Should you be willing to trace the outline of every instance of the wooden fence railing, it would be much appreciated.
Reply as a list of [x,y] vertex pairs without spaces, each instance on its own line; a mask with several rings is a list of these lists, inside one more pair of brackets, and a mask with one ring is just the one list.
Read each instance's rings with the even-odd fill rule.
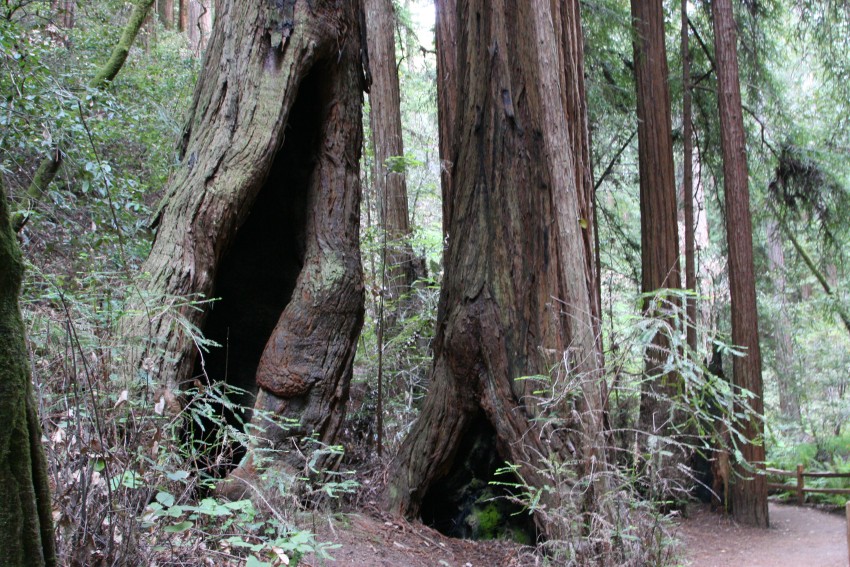
[[774,483],[767,483],[768,489],[779,489],[796,492],[798,504],[803,505],[806,493],[816,493],[846,495],[850,496],[850,489],[840,488],[806,488],[804,482],[804,478],[850,478],[850,473],[808,472],[804,471],[803,465],[797,465],[796,471],[787,471],[778,469],[768,468],[765,471],[768,476],[792,477],[796,477],[796,486],[786,484]]

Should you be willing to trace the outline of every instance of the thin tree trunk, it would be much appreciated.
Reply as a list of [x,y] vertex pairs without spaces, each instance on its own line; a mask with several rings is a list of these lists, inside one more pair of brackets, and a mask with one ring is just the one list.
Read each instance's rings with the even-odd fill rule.
[[157,10],[160,21],[165,29],[171,29],[174,25],[174,0],[157,0]]
[[[683,85],[683,108],[682,112],[683,130],[683,193],[685,260],[685,288],[695,293],[698,288],[696,273],[695,218],[694,212],[693,143],[692,107],[688,17],[687,12],[688,0],[682,0],[681,9],[681,50]],[[687,318],[687,344],[692,353],[697,351],[697,309],[695,297],[686,298],[685,311]]]
[[[292,447],[288,440],[312,436],[320,443],[332,443],[340,426],[346,404],[356,342],[363,316],[363,288],[359,249],[359,166],[363,77],[360,62],[360,2],[312,4],[308,2],[286,3],[281,10],[267,3],[224,2],[211,39],[180,148],[181,164],[170,179],[158,218],[158,234],[142,270],[151,276],[145,286],[149,304],[136,306],[123,322],[123,335],[137,337],[140,343],[126,354],[127,377],[139,375],[164,386],[160,395],[178,409],[180,389],[194,380],[224,380],[257,394],[255,407],[273,418],[257,418],[257,425],[274,448]],[[213,304],[160,309],[161,302],[177,297],[221,298]],[[222,346],[199,354],[190,328],[196,328]],[[250,452],[235,476],[245,478],[255,474],[257,463]]]
[[[850,333],[850,314],[835,295],[834,291],[827,278],[818,267],[812,258],[787,225],[783,225],[784,231],[791,242],[795,250],[800,257],[820,284],[826,295],[834,300],[834,307],[846,330]],[[804,300],[810,298],[812,294],[812,289],[811,285],[805,284],[801,291]]]
[[776,370],[779,394],[780,412],[786,419],[799,423],[801,419],[797,380],[797,375],[795,368],[793,342],[791,334],[791,321],[788,314],[784,251],[782,245],[782,233],[778,223],[774,220],[769,220],[766,227],[767,237],[767,254],[769,269],[774,286],[774,300],[778,305],[778,315],[773,323],[775,348]]
[[56,565],[51,503],[45,459],[41,442],[41,428],[37,418],[25,342],[24,327],[18,304],[18,299],[24,267],[15,235],[10,224],[8,203],[4,182],[0,175],[0,415],[3,425],[0,432],[0,497],[0,567],[32,566],[36,567]]
[[[437,1],[441,146],[448,184],[443,186],[448,244],[429,392],[419,419],[400,450],[385,497],[391,511],[409,516],[434,514],[457,504],[443,488],[469,465],[468,446],[489,446],[487,458],[520,464],[524,480],[537,489],[547,485],[541,455],[576,460],[575,472],[589,482],[590,490],[569,504],[570,494],[542,491],[549,511],[572,506],[574,510],[592,509],[606,489],[603,471],[605,467],[600,359],[593,318],[584,232],[579,197],[585,163],[576,163],[567,120],[579,120],[581,109],[568,112],[564,90],[577,87],[566,83],[562,45],[577,45],[578,16],[566,2],[505,2],[501,0]],[[552,419],[573,414],[576,436],[540,425],[535,418]],[[551,537],[567,537],[539,511],[539,524]],[[549,387],[555,399],[548,411],[533,392]],[[546,374],[560,361],[551,382],[519,378]],[[575,81],[583,69],[576,67]]]
[[68,30],[73,28],[75,24],[75,18],[76,0],[53,0],[51,4],[51,10],[60,17],[56,18],[62,28]]
[[188,4],[189,0],[178,0],[178,30],[182,32],[188,32],[189,22],[189,15]]
[[[663,301],[663,290],[680,288],[677,209],[672,144],[672,132],[664,26],[663,6],[661,0],[631,0],[632,16],[635,28],[634,41],[635,76],[636,80],[640,179],[642,293],[647,294],[660,293]],[[642,382],[640,410],[640,430],[650,435],[671,434],[674,417],[670,411],[670,399],[677,390],[677,376],[662,373],[671,348],[670,338],[658,333],[645,354],[647,379]],[[656,316],[669,315],[669,308],[645,298],[645,310]]]
[[764,468],[765,452],[763,441],[763,387],[753,260],[752,231],[749,197],[746,146],[739,81],[735,23],[730,0],[713,0],[712,5],[714,24],[716,64],[724,178],[727,242],[729,249],[729,275],[731,299],[732,341],[738,347],[744,349],[745,355],[733,358],[733,384],[754,393],[750,404],[756,415],[745,418],[739,426],[747,440],[739,448],[743,459],[756,469],[756,473],[746,470],[740,462],[735,464],[737,474],[732,489],[732,511],[736,520],[747,525],[769,527],[766,476],[758,473]]
[[399,81],[395,53],[395,17],[391,0],[364,0],[369,66],[371,78],[370,97],[370,120],[375,152],[374,184],[377,190],[379,208],[379,220],[387,241],[387,279],[386,286],[389,299],[395,299],[408,293],[417,276],[416,263],[409,240],[410,234],[406,181],[404,169],[388,165],[388,159],[404,156],[400,104]]
[[149,12],[154,0],[140,0],[135,5],[118,43],[114,48],[109,59],[99,70],[89,84],[90,88],[101,88],[114,79],[125,63],[131,47]]

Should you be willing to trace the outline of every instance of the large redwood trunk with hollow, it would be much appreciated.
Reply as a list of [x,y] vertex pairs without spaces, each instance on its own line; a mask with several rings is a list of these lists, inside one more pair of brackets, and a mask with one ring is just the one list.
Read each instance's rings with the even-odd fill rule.
[[[141,270],[150,274],[144,286],[145,305],[135,304],[135,315],[124,320],[125,333],[139,341],[127,355],[126,368],[140,379],[161,385],[164,398],[179,408],[179,390],[197,380],[224,380],[257,395],[256,407],[272,411],[273,421],[259,424],[274,444],[282,444],[287,435],[275,424],[287,417],[299,423],[287,433],[297,438],[312,434],[321,442],[332,442],[339,428],[347,397],[356,340],[362,323],[363,288],[358,236],[360,191],[358,173],[361,142],[362,67],[359,2],[246,2],[234,0],[222,2],[180,148],[180,165],[169,182],[157,220],[158,232],[150,255]],[[202,354],[189,331],[192,325],[219,345]],[[185,297],[220,299],[195,306],[183,306]]]
[[[731,307],[732,342],[744,351],[744,355],[733,358],[733,384],[754,394],[750,404],[756,415],[748,417],[739,426],[746,439],[740,446],[741,456],[757,469],[764,469],[765,449],[763,441],[763,387],[753,260],[752,229],[749,201],[747,157],[737,58],[736,27],[730,0],[713,0],[712,5],[714,27],[723,166]],[[736,520],[748,525],[769,527],[766,476],[745,470],[739,462],[735,467],[739,475],[732,485],[732,511]]]
[[[594,330],[592,293],[595,287],[585,244],[592,229],[581,205],[590,201],[582,175],[588,164],[578,161],[570,131],[585,130],[583,108],[573,108],[570,102],[583,101],[580,27],[575,2],[519,2],[496,0],[437,1],[441,148],[449,182],[444,191],[448,243],[430,388],[420,416],[399,452],[386,493],[387,506],[394,512],[435,522],[455,505],[459,484],[486,481],[486,463],[511,462],[521,466],[521,475],[530,485],[541,488],[549,482],[540,471],[542,455],[572,461],[575,473],[590,482],[577,509],[592,506],[605,484],[596,472],[604,470],[600,353]],[[545,504],[553,511],[567,495],[544,492]],[[549,404],[541,403],[539,391],[550,392]],[[551,534],[541,514],[538,527]],[[547,426],[537,418],[551,418]]]

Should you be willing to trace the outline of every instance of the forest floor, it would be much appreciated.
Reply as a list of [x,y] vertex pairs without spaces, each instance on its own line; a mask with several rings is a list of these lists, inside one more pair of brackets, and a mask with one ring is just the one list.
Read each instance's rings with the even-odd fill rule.
[[681,563],[695,567],[846,567],[848,563],[846,524],[843,509],[840,514],[809,508],[770,502],[770,528],[766,530],[740,526],[728,519],[712,513],[703,507],[693,507],[688,518],[682,521],[676,536],[683,542],[684,556]]
[[319,540],[339,544],[339,548],[330,551],[333,561],[308,556],[298,565],[306,567],[523,567],[541,564],[539,559],[535,557],[534,548],[507,541],[475,541],[450,538],[433,529],[418,522],[409,522],[375,512],[371,514],[349,514],[337,517],[330,523],[314,527]]
[[[765,530],[743,527],[700,506],[691,508],[688,518],[681,520],[674,534],[681,542],[680,565],[695,567],[847,567],[846,525],[843,515],[809,508],[770,503],[771,529]],[[449,538],[420,523],[411,523],[375,513],[339,515],[331,522],[313,527],[321,540],[335,543],[341,546],[331,551],[334,561],[306,556],[300,565],[310,567],[520,567],[545,565],[532,548],[505,541],[472,541]]]

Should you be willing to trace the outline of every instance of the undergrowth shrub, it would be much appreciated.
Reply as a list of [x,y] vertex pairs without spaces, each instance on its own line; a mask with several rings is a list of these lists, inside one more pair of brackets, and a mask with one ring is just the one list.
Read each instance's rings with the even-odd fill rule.
[[[627,331],[606,354],[606,382],[609,388],[608,403],[611,415],[618,416],[607,433],[608,446],[594,448],[608,455],[607,467],[583,473],[574,461],[564,461],[556,455],[537,455],[533,462],[521,463],[547,481],[543,488],[533,488],[523,478],[520,463],[506,464],[495,484],[510,487],[512,499],[545,522],[552,537],[539,543],[542,558],[550,565],[669,565],[675,563],[675,539],[672,534],[673,520],[703,480],[691,466],[694,454],[710,460],[722,452],[740,458],[739,444],[746,441],[741,432],[741,420],[754,414],[748,402],[753,396],[710,373],[704,353],[690,351],[686,343],[684,303],[685,292],[672,291],[651,298],[657,307],[646,311],[657,315],[635,316]],[[537,420],[533,434],[559,430],[581,439],[584,428],[581,398],[583,380],[593,380],[598,387],[598,377],[571,374],[566,358],[547,375],[518,378],[522,380],[532,379],[541,385],[535,394],[537,407],[553,409]],[[658,348],[653,339],[660,333],[668,339],[661,374],[677,376],[675,392],[670,396],[656,393],[668,413],[649,430],[639,429],[637,411],[644,381],[658,378],[645,375],[643,357],[649,348]],[[717,342],[714,346],[738,355],[734,350]],[[594,488],[602,484],[608,488],[602,495]],[[747,474],[759,474],[754,467],[748,465]],[[557,502],[547,507],[543,502]]]
[[[299,515],[328,508],[340,494],[354,489],[349,478],[327,478],[311,468],[320,454],[339,449],[317,446],[303,454],[304,474],[265,476],[248,498],[231,502],[217,495],[216,488],[241,455],[244,446],[263,444],[249,424],[239,421],[244,409],[231,401],[244,393],[229,385],[210,382],[203,375],[180,394],[182,410],[175,414],[167,410],[164,397],[155,395],[155,386],[142,374],[129,380],[120,374],[120,355],[129,345],[127,337],[114,336],[115,322],[122,314],[121,298],[106,291],[133,287],[122,274],[102,274],[96,280],[52,277],[30,270],[29,297],[23,306],[29,329],[33,374],[45,433],[59,555],[65,565],[155,564],[160,565],[295,565],[305,552],[328,558],[331,546],[318,541],[310,532],[296,527]],[[171,316],[178,318],[182,302],[161,301],[175,307]],[[195,343],[203,347],[209,344],[198,336]]]

